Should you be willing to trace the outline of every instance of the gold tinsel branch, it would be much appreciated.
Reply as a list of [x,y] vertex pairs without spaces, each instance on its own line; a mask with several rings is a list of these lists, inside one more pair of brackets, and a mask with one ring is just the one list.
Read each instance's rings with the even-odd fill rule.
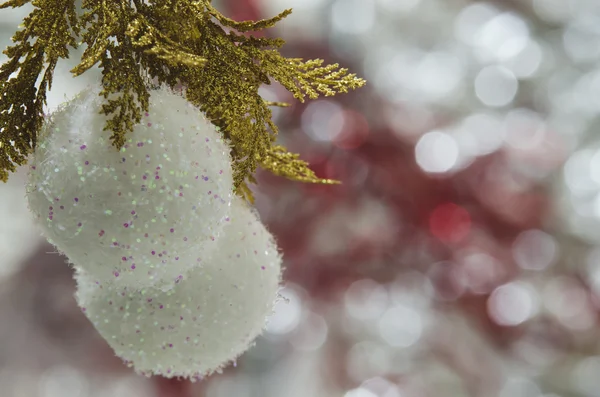
[[[74,2],[70,0],[33,0],[34,10],[23,20],[23,29],[14,34],[12,39],[15,44],[7,48],[3,53],[9,57],[9,61],[0,66],[0,180],[7,181],[9,172],[14,172],[17,165],[25,164],[28,156],[36,142],[37,134],[42,127],[46,100],[46,91],[51,88],[53,72],[59,58],[69,58],[69,46],[76,48],[75,35],[79,33],[79,29]],[[13,0],[0,4],[0,9],[11,7],[19,7],[29,2],[21,0]]]
[[[247,183],[255,183],[254,174],[258,166],[279,175],[296,181],[332,184],[336,181],[318,178],[298,155],[290,153],[282,146],[276,144],[277,126],[272,122],[271,106],[290,106],[286,103],[265,101],[259,94],[260,85],[278,81],[300,101],[347,92],[364,85],[365,81],[336,64],[323,66],[323,61],[284,58],[278,50],[285,42],[279,38],[257,38],[244,33],[270,28],[289,15],[292,10],[286,10],[273,18],[256,21],[235,21],[223,15],[207,0],[82,0],[83,15],[78,19],[75,13],[74,0],[33,0],[34,11],[24,20],[24,29],[16,33],[13,40],[16,44],[5,51],[10,60],[0,68],[0,176],[4,181],[16,165],[24,164],[35,145],[37,135],[42,125],[46,90],[50,88],[54,68],[59,58],[68,58],[68,46],[76,47],[75,37],[79,37],[86,47],[80,63],[72,72],[77,76],[98,64],[102,69],[103,96],[107,99],[101,111],[109,117],[104,130],[110,131],[115,148],[120,149],[148,106],[151,89],[146,83],[147,77],[173,88],[184,86],[186,98],[205,113],[231,143],[235,185],[241,195],[252,198]],[[0,8],[19,7],[29,2],[25,0],[8,0]]]

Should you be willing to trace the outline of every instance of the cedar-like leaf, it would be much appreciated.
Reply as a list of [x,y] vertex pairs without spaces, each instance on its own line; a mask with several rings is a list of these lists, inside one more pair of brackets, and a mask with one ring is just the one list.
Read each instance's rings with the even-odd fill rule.
[[[3,52],[9,57],[9,61],[0,66],[0,179],[6,182],[9,172],[15,172],[16,166],[25,164],[28,155],[36,145],[37,135],[42,126],[44,115],[43,109],[46,103],[46,91],[51,88],[53,72],[59,58],[69,58],[69,47],[76,47],[75,36],[79,30],[73,0],[32,0],[34,10],[23,20],[23,29],[15,33],[13,40],[14,44]],[[23,6],[28,1],[14,0],[2,4],[0,8]]]

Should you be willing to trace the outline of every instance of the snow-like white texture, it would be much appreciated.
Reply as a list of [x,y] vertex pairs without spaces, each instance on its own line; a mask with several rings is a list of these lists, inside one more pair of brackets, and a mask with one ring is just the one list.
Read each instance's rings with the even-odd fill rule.
[[86,90],[55,112],[44,125],[30,167],[28,198],[30,208],[41,224],[47,237],[76,267],[93,276],[96,281],[113,283],[115,288],[124,287],[138,289],[153,286],[166,291],[185,278],[188,271],[208,258],[230,214],[233,185],[229,148],[213,125],[201,113],[181,96],[165,88],[151,91],[149,111],[143,115],[142,120],[127,137],[127,144],[119,151],[111,144],[109,131],[103,131],[107,118],[99,113],[105,99],[99,96],[101,86],[97,85]]
[[187,377],[195,379],[219,369],[248,349],[252,342],[263,330],[266,317],[271,314],[280,284],[281,258],[271,235],[256,216],[240,198],[234,198],[231,216],[212,256],[169,291],[162,291],[151,288],[139,291],[96,281],[91,275],[80,272],[76,276],[79,288],[76,298],[87,316],[119,356],[130,364],[140,373],[161,375],[169,377]]

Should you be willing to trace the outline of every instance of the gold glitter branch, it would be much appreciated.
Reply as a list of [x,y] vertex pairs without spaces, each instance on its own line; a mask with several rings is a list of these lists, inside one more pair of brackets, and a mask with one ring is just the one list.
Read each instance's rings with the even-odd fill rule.
[[[285,103],[265,101],[258,93],[262,85],[278,81],[300,101],[347,92],[364,85],[365,81],[337,65],[323,66],[323,60],[287,59],[278,50],[285,42],[281,39],[248,36],[244,33],[270,28],[290,14],[292,10],[286,10],[273,18],[256,21],[235,21],[223,15],[213,7],[210,0],[83,0],[84,14],[77,20],[74,13],[74,0],[32,0],[36,10],[25,20],[25,29],[15,35],[16,46],[7,50],[10,60],[0,70],[0,129],[0,176],[4,179],[16,164],[23,164],[34,145],[42,120],[42,108],[57,59],[68,56],[67,45],[76,45],[73,38],[82,30],[81,41],[87,45],[80,64],[71,71],[78,76],[97,64],[103,69],[103,95],[107,100],[101,111],[110,117],[105,129],[113,133],[111,137],[116,148],[120,148],[148,105],[150,90],[145,76],[174,88],[185,87],[186,98],[205,113],[231,143],[235,186],[240,194],[251,197],[247,183],[255,183],[254,174],[258,166],[284,177],[304,182],[331,183],[336,181],[319,179],[298,156],[275,144],[278,129],[272,120],[271,106],[289,106]],[[8,0],[0,8],[22,6],[27,0]],[[34,86],[45,65],[46,69],[38,89]],[[16,78],[7,79],[17,70],[21,70]],[[37,39],[33,45],[28,39]]]
[[[15,172],[16,165],[25,164],[28,155],[35,146],[37,134],[43,123],[43,108],[46,103],[46,91],[51,88],[53,72],[59,58],[68,58],[69,54],[68,46],[76,47],[74,36],[79,30],[73,0],[33,0],[34,9],[23,22],[23,30],[18,31],[12,39],[15,44],[3,51],[10,59],[0,67],[0,180],[7,181],[9,172]],[[21,6],[29,2],[21,0],[12,0],[0,5],[0,9]]]
[[133,130],[134,126],[141,121],[142,110],[147,110],[150,96],[144,80],[136,56],[135,48],[127,32],[129,23],[135,20],[136,13],[127,0],[84,0],[82,6],[86,10],[81,19],[82,28],[86,30],[83,35],[83,42],[88,45],[82,57],[82,62],[71,71],[78,76],[99,62],[103,73],[102,79],[103,89],[101,93],[107,100],[102,107],[102,114],[114,116],[108,120],[104,129],[112,133],[111,138],[116,148],[121,148],[125,142],[127,133]]

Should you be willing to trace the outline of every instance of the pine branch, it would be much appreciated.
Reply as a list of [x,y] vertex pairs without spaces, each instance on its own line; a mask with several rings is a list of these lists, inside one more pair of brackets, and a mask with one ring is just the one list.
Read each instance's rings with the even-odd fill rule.
[[[74,3],[70,0],[33,0],[34,9],[23,21],[23,30],[17,31],[13,37],[14,45],[7,48],[4,52],[10,59],[0,67],[0,179],[6,182],[9,172],[15,172],[16,166],[25,164],[28,155],[36,145],[37,134],[42,125],[44,116],[43,109],[46,103],[46,91],[51,88],[53,72],[59,58],[69,58],[69,46],[76,48],[75,36],[79,31]],[[14,0],[2,4],[0,8],[23,6],[28,1]],[[37,87],[38,77],[44,73]]]
[[102,113],[108,116],[113,116],[107,123],[104,130],[113,133],[110,137],[115,147],[120,149],[126,143],[126,134],[132,131],[135,125],[141,121],[142,111],[147,111],[149,104],[150,95],[146,87],[144,80],[140,74],[138,65],[129,46],[125,45],[118,46],[111,43],[108,47],[111,56],[103,55],[101,62],[103,73],[102,83],[104,88],[101,93],[107,101],[102,107]]
[[108,0],[84,0],[82,5],[87,10],[81,18],[81,25],[85,32],[83,33],[82,40],[87,46],[82,56],[81,61],[76,67],[71,70],[74,76],[79,76],[100,62],[102,58],[106,55],[111,39],[117,36],[122,30],[122,24],[119,18],[119,8],[115,8],[113,3]]

